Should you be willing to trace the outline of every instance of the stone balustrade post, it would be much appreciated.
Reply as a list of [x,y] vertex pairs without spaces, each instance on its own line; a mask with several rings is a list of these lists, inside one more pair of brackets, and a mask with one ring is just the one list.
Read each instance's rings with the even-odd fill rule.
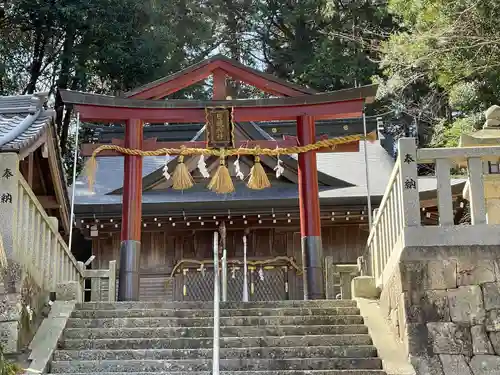
[[420,208],[420,202],[418,186],[417,159],[417,148],[415,138],[400,138],[398,142],[398,161],[400,168],[399,178],[401,179],[401,194],[403,206],[403,227],[415,227],[421,225]]
[[325,285],[326,299],[335,299],[335,267],[332,256],[326,256],[325,259]]
[[17,154],[13,153],[2,153],[0,156],[0,231],[2,235],[3,243],[3,247],[8,264],[3,271],[5,288],[8,293],[15,293],[20,292],[21,276],[22,278],[21,268],[19,264],[19,259],[16,258],[18,235],[23,235],[17,233],[17,216],[19,176],[19,159]]
[[116,260],[114,260],[109,262],[109,272],[108,301],[111,302],[115,302],[116,300]]

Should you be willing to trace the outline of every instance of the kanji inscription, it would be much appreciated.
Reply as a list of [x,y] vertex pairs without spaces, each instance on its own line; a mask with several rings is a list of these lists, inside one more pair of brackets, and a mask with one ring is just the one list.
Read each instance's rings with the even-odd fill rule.
[[414,157],[410,154],[406,154],[404,159],[404,163],[409,164],[414,163],[412,162],[416,162],[415,161]]
[[5,204],[12,204],[12,199],[13,201],[12,194],[8,193],[2,193],[0,197],[0,203]]
[[207,126],[206,130],[207,140],[207,146],[215,148],[229,148],[234,146],[233,131],[233,127],[230,110],[225,108],[216,108],[214,109],[207,109]]
[[404,184],[404,188],[408,190],[411,190],[416,189],[416,181],[412,178],[406,178]]

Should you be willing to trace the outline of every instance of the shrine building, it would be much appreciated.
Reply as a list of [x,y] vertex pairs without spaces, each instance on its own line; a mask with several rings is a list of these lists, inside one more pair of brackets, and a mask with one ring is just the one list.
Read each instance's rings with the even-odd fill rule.
[[[88,186],[88,178],[82,174],[77,178],[75,186],[75,222],[80,234],[74,236],[73,251],[82,261],[94,254],[95,258],[89,268],[106,269],[110,260],[117,260],[121,267],[135,267],[140,281],[139,300],[209,300],[213,298],[213,233],[224,224],[226,232],[225,245],[228,255],[228,299],[241,301],[243,260],[243,236],[248,238],[248,256],[251,300],[303,299],[303,253],[309,245],[304,242],[304,226],[315,219],[307,216],[310,209],[308,199],[319,202],[320,265],[327,256],[336,265],[355,264],[364,251],[369,232],[370,212],[380,205],[395,162],[392,155],[376,140],[361,138],[326,150],[305,153],[316,155],[306,167],[317,175],[317,185],[308,196],[298,187],[305,182],[299,155],[260,155],[260,162],[271,185],[264,189],[250,189],[247,184],[255,160],[253,155],[230,156],[225,160],[235,191],[223,194],[209,190],[206,186],[221,164],[217,156],[187,155],[181,162],[176,155],[144,156],[125,156],[115,150],[105,150],[96,155],[97,166],[92,192]],[[220,56],[215,57],[118,97],[61,91],[62,100],[80,113],[82,126],[94,121],[103,123],[93,144],[82,145],[82,154],[89,157],[99,145],[119,145],[136,149],[153,150],[164,147],[206,147],[209,137],[210,121],[204,121],[203,110],[218,106],[233,109],[233,147],[258,147],[271,149],[304,144],[304,135],[297,120],[303,113],[319,113],[321,106],[331,105],[312,120],[316,130],[306,143],[324,139],[380,132],[374,118],[363,122],[364,106],[374,100],[377,87],[369,86],[330,93],[318,93],[308,88],[293,85]],[[225,81],[228,76],[267,91],[272,98],[252,101],[252,106],[263,110],[256,116],[250,115],[250,100],[227,98]],[[210,75],[214,78],[214,100],[210,103],[169,99],[169,95]],[[422,208],[422,219],[429,225],[437,224],[436,181],[434,177],[420,177],[418,183]],[[144,116],[137,143],[127,139],[132,133],[129,120],[110,111],[132,112],[139,109],[143,112],[183,110],[166,121],[158,121],[160,116]],[[134,215],[138,215],[135,225],[140,239],[140,255],[133,266],[120,261],[120,253],[133,258],[132,251],[124,250],[124,226],[130,227]],[[183,190],[173,189],[173,174],[180,162],[184,163],[193,179],[193,187]],[[141,164],[130,164],[131,158],[142,158],[142,167],[131,183],[130,171]],[[452,194],[457,197],[462,193],[463,181],[453,180]],[[130,186],[141,189],[131,195]],[[352,109],[356,100],[361,106]]]

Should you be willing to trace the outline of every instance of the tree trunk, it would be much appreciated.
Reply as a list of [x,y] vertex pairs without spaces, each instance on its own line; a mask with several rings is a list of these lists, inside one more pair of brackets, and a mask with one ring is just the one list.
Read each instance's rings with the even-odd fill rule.
[[[70,23],[67,27],[61,58],[61,70],[56,85],[58,89],[67,89],[69,84],[71,63],[73,59],[73,55],[75,35],[74,27]],[[60,145],[62,150],[65,149],[64,142],[62,138],[64,111],[64,104],[59,95],[56,95],[55,105],[56,117],[56,124],[57,130],[60,136]]]
[[[228,15],[226,23],[226,26],[228,38],[227,46],[229,51],[229,57],[237,61],[241,61],[241,50],[239,40],[239,19],[237,15],[238,13],[236,7],[239,5],[234,3],[239,0],[226,0],[225,2],[226,10]],[[240,85],[241,85],[239,81],[230,80],[228,83],[228,94],[234,98],[232,99],[237,99],[240,89]]]
[[[86,63],[88,55],[88,50],[87,46],[89,34],[87,33],[83,39],[80,45],[78,56],[75,67],[75,72],[73,77],[70,89],[73,90],[85,90],[86,86]],[[73,112],[72,108],[67,108],[62,121],[62,126],[60,134],[60,145],[63,156],[68,148],[67,145],[71,121],[71,117]]]
[[30,66],[30,77],[29,82],[25,90],[24,90],[26,94],[33,94],[36,90],[36,86],[40,77],[43,72],[46,49],[48,43],[53,34],[52,33],[54,22],[53,12],[55,4],[55,0],[51,0],[47,13],[38,14],[38,17],[32,17],[33,21],[35,36],[35,41],[33,47],[33,55],[32,62]]
[[36,90],[36,85],[41,74],[41,70],[45,53],[45,49],[47,41],[44,31],[43,25],[38,21],[35,27],[35,42],[33,46],[33,56],[32,61],[30,67],[30,77],[29,82],[27,86],[24,91],[24,94],[33,94]]

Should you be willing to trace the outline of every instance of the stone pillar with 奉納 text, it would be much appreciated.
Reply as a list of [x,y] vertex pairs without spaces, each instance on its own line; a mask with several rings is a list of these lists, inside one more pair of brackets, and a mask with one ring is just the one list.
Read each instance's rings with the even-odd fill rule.
[[[21,315],[21,304],[22,270],[17,252],[16,238],[17,238],[16,227],[17,223],[19,176],[19,158],[17,154],[13,153],[2,153],[0,156],[0,240],[3,247],[4,254],[0,254],[7,261],[1,270],[5,294],[1,296],[0,303],[0,344],[5,353],[13,353],[18,351],[19,339],[19,331]],[[25,218],[24,222],[26,223],[29,218]]]
[[0,233],[5,254],[8,262],[7,267],[3,270],[4,280],[4,287],[8,293],[13,293],[20,292],[21,272],[19,265],[19,259],[16,259],[16,229],[19,177],[19,158],[17,154],[13,153],[4,153],[0,155]]

